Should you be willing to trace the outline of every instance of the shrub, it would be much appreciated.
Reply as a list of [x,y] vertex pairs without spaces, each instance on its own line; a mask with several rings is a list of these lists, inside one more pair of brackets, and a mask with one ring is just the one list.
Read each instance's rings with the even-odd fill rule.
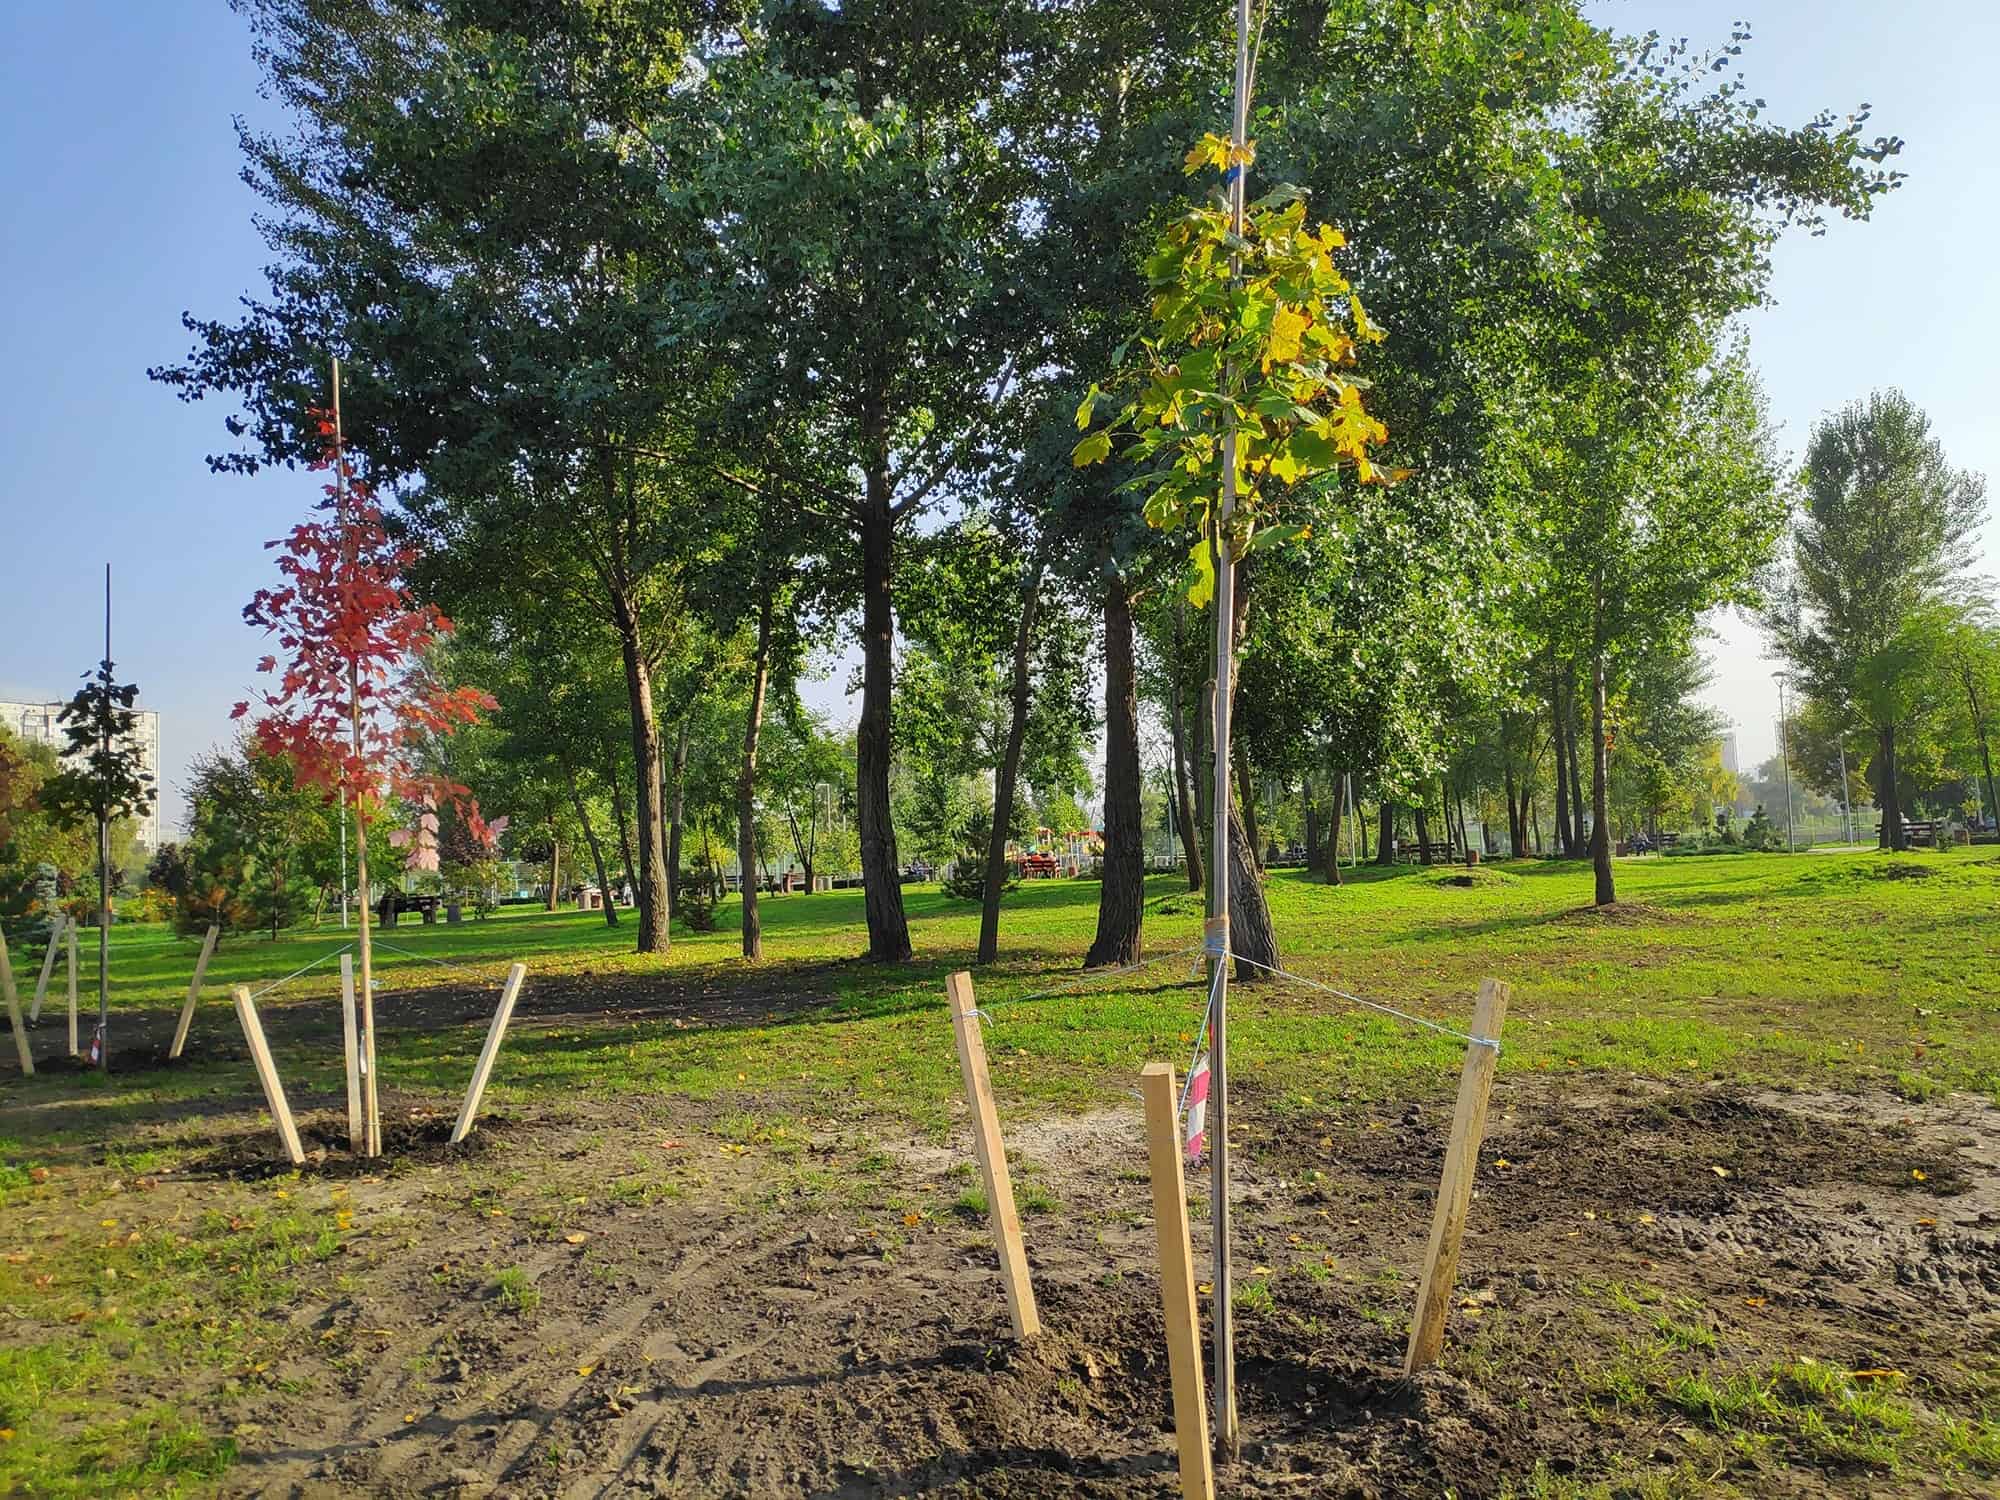
[[677,892],[676,913],[690,930],[697,932],[713,932],[716,928],[716,913],[719,902],[716,884],[705,860],[698,859],[683,875]]

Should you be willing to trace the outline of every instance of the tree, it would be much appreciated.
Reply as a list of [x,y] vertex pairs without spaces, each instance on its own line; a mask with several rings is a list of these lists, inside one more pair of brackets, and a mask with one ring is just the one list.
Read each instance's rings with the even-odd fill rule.
[[1764,621],[1778,653],[1791,665],[1805,693],[1851,715],[1877,738],[1873,784],[1881,816],[1880,841],[1885,848],[1905,848],[1897,773],[1898,737],[1933,700],[1928,674],[1945,646],[1946,610],[1964,591],[1969,539],[1985,516],[1984,476],[1950,467],[1924,413],[1893,388],[1849,405],[1813,427],[1803,474],[1804,507],[1791,532],[1788,574]]
[[108,1071],[109,964],[108,949],[112,886],[112,826],[117,819],[142,817],[153,805],[153,782],[136,739],[135,685],[117,683],[111,653],[110,565],[106,567],[105,653],[97,669],[59,713],[67,744],[62,768],[43,788],[41,803],[57,821],[75,826],[94,821],[97,835],[99,1016],[90,1051],[100,1068]]
[[[335,371],[335,407],[317,421],[327,448],[315,467],[331,473],[315,518],[301,522],[279,543],[278,569],[287,583],[258,590],[243,612],[247,622],[274,636],[285,659],[268,654],[258,664],[277,684],[258,695],[264,711],[253,723],[257,743],[268,755],[288,757],[300,781],[352,809],[356,829],[359,975],[366,1068],[365,1155],[380,1155],[381,1135],[376,1079],[368,854],[370,832],[392,796],[435,804],[467,795],[465,787],[422,772],[409,755],[414,743],[471,724],[494,700],[477,687],[449,687],[431,671],[424,655],[451,627],[440,611],[412,599],[405,578],[414,550],[390,537],[372,487],[358,479],[343,449]],[[236,705],[232,717],[247,715],[248,701]]]
[[198,757],[192,766],[188,797],[190,812],[189,851],[177,896],[221,884],[275,940],[282,929],[300,920],[322,886],[319,876],[338,859],[338,821],[320,789],[300,783],[288,756],[272,753],[247,736],[231,749]]

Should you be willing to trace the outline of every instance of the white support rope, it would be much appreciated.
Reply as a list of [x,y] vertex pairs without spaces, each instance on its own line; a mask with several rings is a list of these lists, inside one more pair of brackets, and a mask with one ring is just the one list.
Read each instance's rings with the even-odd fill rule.
[[383,941],[378,937],[373,940],[372,946],[409,957],[447,969],[476,967],[463,961],[454,962],[441,959]]
[[1202,952],[1200,945],[1191,945],[1181,949],[1147,958],[1128,965],[1088,970],[1066,984],[1020,997],[1008,997],[987,1002],[994,1006],[1022,1004],[1079,993],[1104,980],[1120,977]]
[[350,941],[310,962],[289,974],[260,988],[252,993],[251,997],[253,1001],[300,976],[355,946],[354,942]]
[[1252,967],[1344,1000],[1364,1008],[1403,1020],[1417,1026],[1476,1045],[1488,1047],[1498,1054],[1500,1050],[1499,1039],[1473,1035],[1441,1023],[1345,992],[1334,987],[1263,963],[1231,950],[1227,956]]

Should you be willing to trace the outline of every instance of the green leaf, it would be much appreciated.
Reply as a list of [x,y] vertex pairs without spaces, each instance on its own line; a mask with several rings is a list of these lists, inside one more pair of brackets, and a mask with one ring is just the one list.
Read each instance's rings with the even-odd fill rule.
[[1082,431],[1088,428],[1095,402],[1100,392],[1100,386],[1093,381],[1088,392],[1079,405],[1075,414],[1075,422],[1078,430]]
[[1189,603],[1198,609],[1207,606],[1214,596],[1215,575],[1206,536],[1197,540],[1189,555],[1193,570],[1193,576],[1187,594]]
[[1252,552],[1282,546],[1305,536],[1310,529],[1305,525],[1287,524],[1277,524],[1263,527],[1256,531],[1245,552]]
[[1084,438],[1073,448],[1072,461],[1074,467],[1084,467],[1104,460],[1109,457],[1112,447],[1110,432],[1100,431]]

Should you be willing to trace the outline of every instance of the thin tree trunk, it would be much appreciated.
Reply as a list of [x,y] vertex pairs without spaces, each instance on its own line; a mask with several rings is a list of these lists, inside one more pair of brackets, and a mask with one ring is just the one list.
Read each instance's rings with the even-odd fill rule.
[[1336,770],[1328,820],[1329,826],[1324,871],[1324,877],[1327,883],[1338,886],[1343,883],[1340,856],[1341,838],[1346,815],[1348,777],[1346,773]]
[[1550,698],[1551,742],[1554,760],[1554,819],[1557,845],[1567,854],[1571,838],[1568,802],[1568,782],[1566,770],[1566,745],[1564,731],[1561,684],[1559,670],[1551,652],[1550,665]]
[[879,468],[869,472],[861,534],[863,573],[863,698],[857,733],[857,811],[870,960],[899,963],[911,959],[912,949],[900,886],[900,874],[890,798],[890,773],[893,750],[891,719],[894,621],[891,596],[894,524],[886,474]]
[[1414,810],[1416,838],[1418,846],[1420,864],[1427,867],[1432,864],[1431,844],[1427,802],[1429,789],[1425,788]]
[[1379,829],[1375,862],[1382,866],[1393,865],[1395,857],[1395,806],[1386,796],[1378,803]]
[[1573,825],[1573,833],[1570,851],[1571,858],[1580,857],[1587,852],[1586,841],[1591,836],[1584,826],[1585,801],[1582,789],[1582,774],[1580,748],[1581,733],[1575,689],[1571,685],[1567,694],[1565,719],[1567,762],[1570,778],[1570,803]]
[[[612,747],[607,744],[605,769],[618,833],[624,885],[633,889],[636,895],[636,868],[633,852],[632,835],[623,783]],[[607,901],[612,898],[607,891]]]
[[1097,929],[1084,967],[1135,963],[1141,958],[1144,900],[1144,838],[1133,623],[1126,581],[1114,571],[1107,572],[1103,609],[1105,648],[1106,761],[1104,777],[1104,856]]
[[1352,810],[1359,846],[1359,856],[1362,863],[1369,862],[1372,858],[1369,847],[1369,832],[1368,819],[1362,812],[1360,799],[1358,794],[1354,797]]
[[1024,586],[1011,667],[1009,728],[1000,763],[996,768],[994,805],[986,861],[977,962],[983,965],[996,961],[1000,901],[1006,881],[1006,851],[1032,694],[1030,660],[1035,616],[1046,559],[1045,551],[1038,549]]
[[1508,821],[1509,856],[1518,858],[1522,854],[1524,841],[1519,808],[1517,804],[1517,791],[1512,758],[1504,755],[1504,793],[1507,807]]
[[1312,778],[1308,775],[1302,778],[1301,794],[1304,812],[1304,865],[1308,874],[1323,874],[1322,828],[1319,809],[1314,799]]
[[1194,795],[1198,836],[1191,846],[1193,857],[1205,862],[1205,868],[1212,868],[1215,855],[1213,847],[1213,775],[1212,728],[1214,717],[1214,682],[1212,677],[1204,681],[1194,736]]
[[1170,722],[1176,795],[1175,799],[1180,838],[1186,861],[1186,872],[1190,892],[1202,890],[1203,872],[1197,805],[1192,797],[1189,782],[1189,753],[1180,675],[1184,603],[1177,600],[1175,613],[1174,656],[1168,671]]
[[758,959],[762,956],[756,873],[755,779],[758,747],[767,689],[774,604],[773,589],[767,582],[760,596],[757,637],[737,789],[738,847],[741,889],[741,950],[745,958]]
[[1606,673],[1602,646],[1593,653],[1592,672],[1592,811],[1591,850],[1595,879],[1595,904],[1602,906],[1615,903],[1616,897],[1612,860],[1611,830],[1608,814],[1608,753],[1605,730],[1607,700]]
[[[1279,966],[1279,953],[1274,928],[1264,891],[1262,869],[1253,857],[1253,845],[1236,799],[1232,799],[1230,820],[1230,947],[1238,956],[1272,968]],[[1239,961],[1234,979],[1249,984],[1271,979],[1266,970]]]
[[1264,867],[1264,848],[1256,807],[1256,781],[1246,759],[1239,754],[1236,758],[1234,767],[1240,818],[1243,822],[1254,866],[1261,871]]
[[638,858],[638,928],[636,952],[661,953],[668,951],[671,892],[661,831],[662,776],[660,739],[652,699],[651,669],[642,646],[635,604],[626,590],[614,589],[613,606],[625,672],[637,784]]
[[671,788],[670,825],[667,836],[667,878],[670,891],[677,892],[681,881],[684,839],[685,774],[690,742],[690,714],[683,716],[678,727],[676,742],[671,764]]
[[608,875],[600,842],[581,793],[575,771],[565,758],[564,771],[573,809],[579,820],[597,877],[599,891],[603,901],[603,912],[607,926],[615,927],[619,924],[616,908],[608,883]]

